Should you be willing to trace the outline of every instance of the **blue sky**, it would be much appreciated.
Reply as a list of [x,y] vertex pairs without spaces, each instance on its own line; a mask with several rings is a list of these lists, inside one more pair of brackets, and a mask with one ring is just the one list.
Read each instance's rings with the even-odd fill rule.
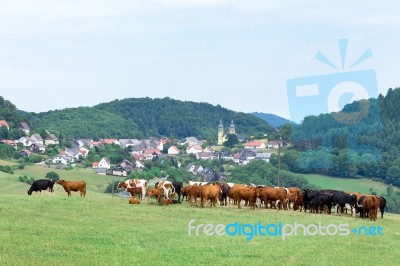
[[0,95],[14,103],[19,109],[36,112],[82,106],[91,106],[116,99],[136,97],[148,97],[155,98],[170,97],[175,99],[218,104],[234,111],[271,113],[290,118],[286,82],[294,78],[337,73],[344,70],[335,70],[316,60],[315,55],[319,50],[335,64],[341,65],[337,39],[348,39],[346,62],[354,62],[366,49],[371,49],[373,56],[352,70],[375,69],[379,92],[385,95],[387,88],[400,86],[397,70],[400,59],[400,29],[399,2],[386,0],[384,4],[377,1],[323,1],[282,1],[275,3],[259,0],[233,1],[221,0],[145,0],[141,1],[127,0],[54,0],[50,1],[28,0],[1,0],[0,8]]

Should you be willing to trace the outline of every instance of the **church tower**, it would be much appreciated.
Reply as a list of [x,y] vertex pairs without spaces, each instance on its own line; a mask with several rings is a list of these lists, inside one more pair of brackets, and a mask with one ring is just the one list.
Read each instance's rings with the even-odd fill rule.
[[219,145],[223,145],[224,139],[224,133],[223,129],[222,120],[220,120],[220,123],[218,127],[218,140],[217,144]]
[[235,126],[233,122],[233,121],[232,119],[229,129],[229,134],[236,134],[235,130]]

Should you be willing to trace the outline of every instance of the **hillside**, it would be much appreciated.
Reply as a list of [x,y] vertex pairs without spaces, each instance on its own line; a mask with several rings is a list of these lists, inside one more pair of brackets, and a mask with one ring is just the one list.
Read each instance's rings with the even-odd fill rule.
[[30,126],[34,129],[43,128],[58,135],[61,131],[64,136],[70,138],[91,138],[95,139],[111,137],[118,138],[138,138],[143,136],[138,127],[131,119],[125,119],[115,114],[89,107],[81,107],[77,108],[70,108],[62,110],[58,110],[41,113],[31,113],[27,114],[30,122]]
[[295,123],[285,118],[283,118],[274,114],[264,113],[254,112],[250,114],[257,116],[262,119],[274,127],[279,127],[285,124],[293,124]]
[[140,131],[146,136],[165,136],[179,138],[189,136],[195,136],[201,139],[216,139],[218,123],[221,120],[226,130],[232,120],[236,128],[236,132],[242,134],[255,134],[261,132],[265,132],[272,128],[270,125],[261,119],[242,112],[235,112],[222,107],[219,105],[215,106],[207,103],[199,103],[187,101],[180,101],[169,98],[158,99],[142,98],[131,98],[129,99],[117,100],[107,103],[99,104],[93,108],[113,113],[125,119],[132,119],[138,126]]
[[[386,96],[380,95],[377,99],[373,98],[366,100],[357,101],[347,105],[338,113],[322,114],[318,116],[307,116],[299,126],[293,126],[293,143],[297,152],[293,151],[289,152],[291,158],[283,158],[284,163],[288,165],[290,170],[298,172],[309,172],[344,177],[353,177],[357,175],[365,177],[375,177],[389,184],[400,185],[400,108],[400,89],[389,89]],[[363,114],[358,117],[353,114]]]
[[267,132],[272,127],[263,120],[250,114],[228,110],[219,105],[215,106],[207,103],[200,103],[174,100],[169,98],[158,99],[144,98],[129,98],[131,99],[116,100],[108,103],[104,103],[91,107],[68,108],[39,113],[28,113],[21,111],[17,111],[14,105],[7,101],[13,115],[3,116],[12,121],[24,121],[24,115],[33,131],[43,129],[71,138],[135,138],[165,136],[173,138],[183,138],[189,136],[215,141],[217,137],[217,128],[221,120],[226,131],[232,120],[235,125],[237,134],[252,135]]

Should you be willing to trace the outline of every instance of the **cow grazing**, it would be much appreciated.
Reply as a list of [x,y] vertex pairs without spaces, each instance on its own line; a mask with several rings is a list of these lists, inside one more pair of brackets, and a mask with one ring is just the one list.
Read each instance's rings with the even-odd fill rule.
[[312,208],[314,208],[316,213],[322,213],[324,210],[324,206],[327,206],[328,210],[328,213],[331,214],[331,210],[333,202],[333,194],[325,193],[319,193],[312,197],[312,198],[309,202],[309,206]]
[[300,213],[302,211],[304,204],[303,199],[303,195],[299,195],[301,196],[297,197],[295,201],[293,206],[293,210],[295,211],[299,209],[300,209]]
[[379,207],[380,203],[380,201],[378,197],[374,195],[367,195],[364,200],[362,206],[363,204],[363,209],[364,213],[367,213],[370,219],[371,220],[375,221],[377,218],[377,211]]
[[33,191],[41,193],[42,190],[47,190],[47,189],[53,194],[54,194],[54,190],[53,188],[55,181],[47,179],[40,179],[34,181],[31,186],[27,193],[31,196]]
[[62,185],[65,191],[67,192],[69,198],[71,195],[71,191],[80,191],[80,196],[81,196],[85,197],[86,191],[86,182],[84,181],[66,181],[63,179],[61,179],[56,182],[56,183]]
[[216,203],[218,200],[220,193],[221,188],[220,187],[219,185],[203,185],[205,186],[201,186],[201,207],[203,208],[205,207],[205,203],[209,198],[211,206],[212,208],[212,206],[216,207]]
[[140,204],[140,200],[136,199],[138,198],[132,197],[129,199],[129,204]]
[[296,187],[289,187],[288,189],[288,193],[289,192],[287,196],[288,200],[288,206],[290,209],[291,205],[290,207],[291,203],[293,206],[297,198],[301,195],[301,191],[300,188]]

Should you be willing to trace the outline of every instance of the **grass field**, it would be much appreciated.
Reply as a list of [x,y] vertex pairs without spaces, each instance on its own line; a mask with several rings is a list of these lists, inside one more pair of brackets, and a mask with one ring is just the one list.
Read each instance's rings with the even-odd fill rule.
[[[309,182],[309,183],[320,187],[324,189],[333,189],[370,194],[370,188],[374,191],[379,195],[387,194],[387,189],[388,185],[383,183],[377,182],[370,179],[352,179],[335,177],[325,176],[314,174],[303,175]],[[400,189],[394,188],[396,192]]]
[[[89,171],[77,170],[70,171],[58,170],[61,178],[78,180],[85,179],[88,184],[88,191],[85,198],[79,197],[79,193],[75,193],[69,198],[60,186],[55,184],[55,196],[35,194],[29,197],[26,193],[29,186],[18,181],[18,176],[26,175],[38,178],[43,178],[50,169],[30,166],[11,175],[0,172],[0,265],[268,265],[400,265],[400,251],[397,247],[400,240],[398,228],[400,216],[388,213],[385,217],[374,222],[348,216],[322,215],[289,211],[282,211],[259,209],[252,211],[245,207],[239,210],[233,206],[211,208],[207,205],[204,209],[197,206],[190,206],[185,203],[172,206],[161,206],[154,204],[129,205],[126,198],[103,193],[105,187],[113,178],[93,174]],[[347,236],[289,236],[284,240],[279,236],[256,236],[250,241],[246,240],[246,236],[225,236],[188,235],[188,222],[193,219],[197,220],[193,224],[228,224],[237,221],[241,223],[279,223],[288,224],[301,223],[307,225],[321,223],[325,225],[348,224],[349,229],[365,226],[379,226],[383,228],[383,236],[366,236],[364,232],[359,236],[352,233]]]

